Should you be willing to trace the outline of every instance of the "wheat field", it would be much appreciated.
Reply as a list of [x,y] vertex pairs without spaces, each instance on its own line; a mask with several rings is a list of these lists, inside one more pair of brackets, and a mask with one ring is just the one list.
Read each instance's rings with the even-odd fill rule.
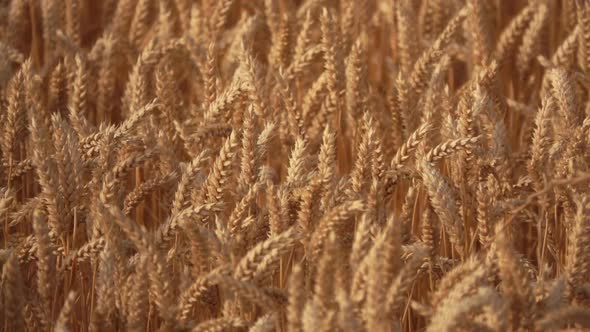
[[394,331],[590,331],[590,0],[0,0],[0,268],[0,327],[6,331],[250,331],[255,332]]

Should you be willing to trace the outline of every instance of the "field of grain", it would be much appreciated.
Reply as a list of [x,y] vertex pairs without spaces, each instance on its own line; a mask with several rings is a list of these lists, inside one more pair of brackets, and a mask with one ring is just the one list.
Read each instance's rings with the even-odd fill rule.
[[391,331],[590,331],[590,0],[0,0],[0,329],[7,331],[250,331],[254,332]]

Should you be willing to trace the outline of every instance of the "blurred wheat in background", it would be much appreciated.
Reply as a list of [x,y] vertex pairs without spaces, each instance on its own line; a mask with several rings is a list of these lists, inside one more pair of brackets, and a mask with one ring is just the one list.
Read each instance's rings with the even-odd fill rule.
[[590,1],[581,0],[0,0],[0,268],[0,328],[9,331],[289,331],[590,331]]

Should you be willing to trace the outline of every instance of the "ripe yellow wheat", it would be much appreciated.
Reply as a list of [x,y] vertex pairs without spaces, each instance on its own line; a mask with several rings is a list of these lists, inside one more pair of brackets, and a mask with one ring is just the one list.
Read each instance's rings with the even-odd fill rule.
[[0,329],[8,331],[289,331],[527,331],[590,330],[590,0],[0,0],[0,269]]

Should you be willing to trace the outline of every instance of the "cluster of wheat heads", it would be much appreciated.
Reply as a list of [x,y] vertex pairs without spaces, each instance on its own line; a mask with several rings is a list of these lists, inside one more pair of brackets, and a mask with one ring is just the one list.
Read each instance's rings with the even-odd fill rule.
[[1,328],[10,331],[506,331],[590,329],[590,76],[590,2],[581,0],[0,0],[0,206]]

